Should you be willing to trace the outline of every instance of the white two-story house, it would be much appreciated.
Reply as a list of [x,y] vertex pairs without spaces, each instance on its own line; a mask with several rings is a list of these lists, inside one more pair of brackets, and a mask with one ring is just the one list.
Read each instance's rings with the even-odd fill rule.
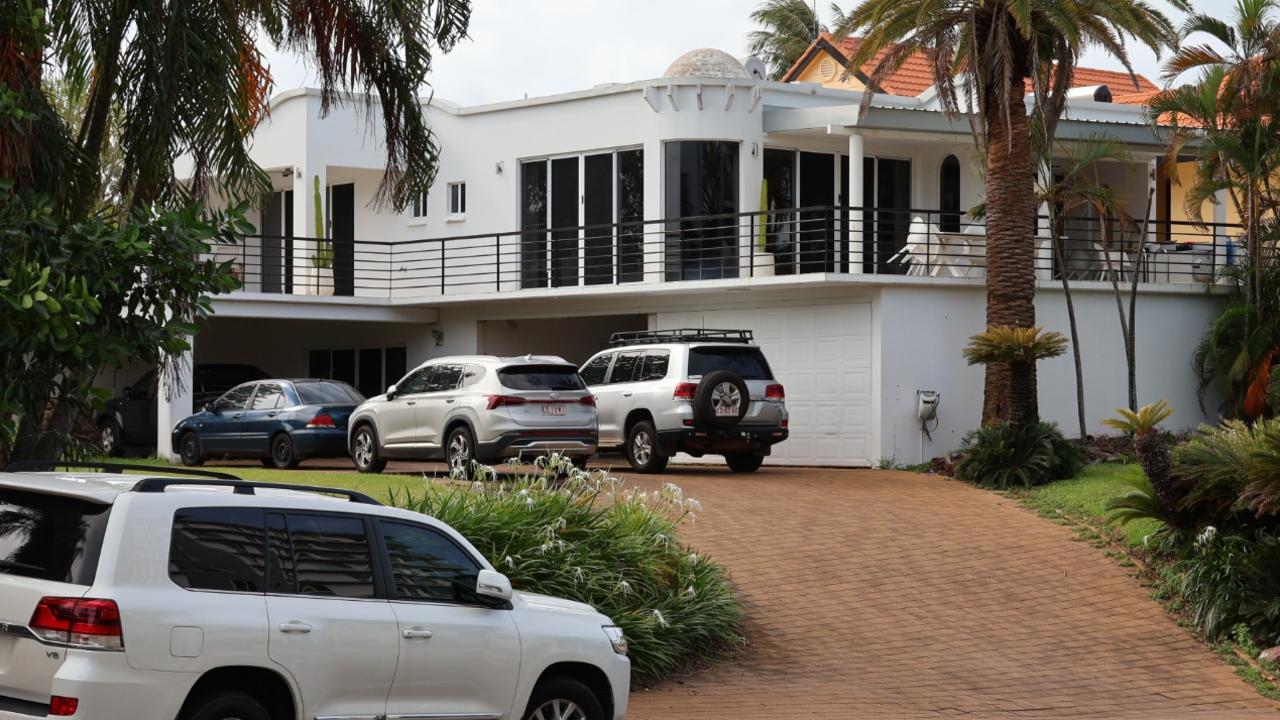
[[[759,68],[716,50],[696,50],[677,59],[663,77],[470,108],[430,99],[429,119],[443,149],[437,183],[401,215],[370,205],[384,169],[377,122],[349,103],[322,117],[318,91],[302,89],[281,93],[253,138],[252,155],[272,176],[275,192],[253,212],[259,233],[215,253],[234,262],[244,288],[215,300],[216,312],[194,340],[193,362],[250,362],[276,376],[337,376],[374,395],[415,365],[437,355],[551,353],[581,362],[618,330],[683,327],[752,329],[787,392],[792,438],[776,448],[771,462],[864,466],[889,458],[913,463],[954,448],[979,421],[983,370],[967,366],[959,353],[969,336],[984,329],[985,235],[966,211],[983,200],[982,178],[966,120],[950,121],[940,110],[925,67],[913,61],[881,87],[868,111],[860,112],[866,74],[843,71],[853,44],[824,36],[780,83],[761,79]],[[1135,162],[1103,169],[1135,217],[1151,217],[1144,234],[1082,216],[1068,222],[1066,263],[1055,262],[1046,229],[1037,237],[1038,321],[1052,330],[1068,330],[1060,275],[1072,280],[1081,321],[1089,418],[1093,425],[1125,400],[1125,377],[1121,335],[1109,274],[1140,257],[1137,348],[1140,400],[1168,398],[1182,427],[1203,420],[1190,358],[1216,302],[1205,288],[1217,268],[1235,259],[1227,217],[1216,207],[1218,226],[1183,223],[1181,190],[1162,163],[1163,141],[1144,121],[1140,100],[1156,89],[1145,81],[1137,90],[1126,73],[1081,70],[1058,136],[1066,143],[1104,132],[1127,142]],[[1073,362],[1067,357],[1040,365],[1041,414],[1075,434]],[[166,454],[171,424],[191,410],[188,392],[161,401],[159,446]],[[917,414],[917,390],[941,392],[940,418],[923,432]],[[332,244],[332,263],[316,262],[318,234]]]

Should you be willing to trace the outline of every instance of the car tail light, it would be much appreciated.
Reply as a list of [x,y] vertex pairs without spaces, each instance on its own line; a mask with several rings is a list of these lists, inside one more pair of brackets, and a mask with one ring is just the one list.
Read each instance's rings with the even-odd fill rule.
[[789,428],[789,419],[783,419],[781,422],[781,428],[785,429]]
[[500,407],[509,406],[519,406],[524,405],[528,402],[525,398],[517,396],[501,395],[489,395],[487,409],[492,410]]
[[779,384],[771,384],[766,387],[765,395],[766,399],[780,401],[785,400],[785,390],[783,385]]
[[311,428],[336,428],[336,424],[333,419],[332,416],[327,413],[319,413],[312,418],[307,424],[306,427]]
[[697,384],[693,383],[678,383],[675,388],[673,395],[673,399],[682,400],[693,400],[697,389]]
[[118,605],[112,600],[46,597],[41,599],[34,611],[29,624],[30,630],[43,641],[80,648],[117,651],[123,650],[123,635]]
[[78,710],[78,699],[59,696],[52,696],[49,705],[48,716],[60,716],[62,717],[75,715]]
[[587,395],[579,399],[579,403],[586,406],[595,407],[597,403],[596,402],[596,398],[592,395]]

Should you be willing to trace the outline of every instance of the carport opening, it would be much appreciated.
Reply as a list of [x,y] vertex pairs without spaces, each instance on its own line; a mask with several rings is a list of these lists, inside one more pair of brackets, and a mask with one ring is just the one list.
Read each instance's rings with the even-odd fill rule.
[[648,315],[642,314],[568,318],[487,320],[479,322],[479,350],[481,354],[504,356],[518,356],[527,354],[560,356],[573,363],[580,365],[592,355],[605,347],[611,334],[615,332],[645,330],[649,327]]

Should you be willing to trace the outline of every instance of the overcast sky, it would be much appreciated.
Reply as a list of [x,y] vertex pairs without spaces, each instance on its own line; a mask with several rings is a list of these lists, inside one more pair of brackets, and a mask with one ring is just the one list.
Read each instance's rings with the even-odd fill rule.
[[[437,96],[466,106],[589,88],[602,83],[632,81],[659,77],[673,59],[685,51],[702,47],[716,47],[739,57],[746,55],[746,35],[752,28],[747,16],[759,0],[475,0],[469,40],[465,40],[448,55],[437,57],[432,82]],[[268,55],[278,92],[316,82],[307,69],[295,58],[272,51]],[[1159,84],[1159,63],[1145,47],[1133,47],[1131,56],[1136,70]],[[1084,65],[1109,68],[1118,66],[1107,54],[1094,50],[1085,57]],[[1201,9],[1228,4],[1226,0],[1197,0]],[[1154,0],[1154,4],[1181,21],[1165,0]],[[817,4],[825,15],[830,0]],[[841,7],[853,7],[853,0],[846,0]]]

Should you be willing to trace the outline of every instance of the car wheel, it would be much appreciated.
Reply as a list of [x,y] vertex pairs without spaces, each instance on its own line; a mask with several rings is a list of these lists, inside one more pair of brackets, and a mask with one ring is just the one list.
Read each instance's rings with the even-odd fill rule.
[[580,470],[588,470],[589,457],[585,456],[576,456],[571,458],[572,465]]
[[734,473],[748,473],[756,471],[762,466],[764,458],[762,456],[751,453],[726,455],[725,459],[728,466]]
[[626,456],[633,469],[641,473],[660,473],[665,469],[668,459],[661,452],[656,431],[652,423],[646,420],[641,420],[632,425],[627,435]]
[[105,419],[99,426],[99,438],[100,448],[104,456],[111,457],[119,457],[123,455],[122,427],[113,419]]
[[376,433],[370,425],[362,425],[356,431],[352,443],[351,455],[353,463],[358,471],[364,473],[380,473],[385,468],[386,460],[381,457]]
[[188,432],[180,437],[179,452],[182,464],[192,467],[203,465],[204,459],[199,438],[194,432]]
[[534,689],[524,716],[524,720],[604,720],[604,712],[599,700],[590,689],[580,682],[571,678],[557,677],[542,682]]
[[271,448],[271,460],[274,467],[278,469],[294,469],[298,463],[294,450],[292,439],[287,433],[281,432],[272,439]]
[[706,375],[696,388],[693,401],[694,418],[700,426],[715,428],[727,428],[738,424],[747,414],[750,403],[750,391],[744,380],[736,374],[728,371],[715,371]]
[[180,716],[180,720],[272,720],[272,716],[258,700],[244,693],[233,691],[226,691],[205,696],[190,703]]
[[476,461],[476,453],[475,442],[470,430],[464,425],[457,425],[449,433],[445,445],[446,460],[451,474],[469,474],[472,463]]

